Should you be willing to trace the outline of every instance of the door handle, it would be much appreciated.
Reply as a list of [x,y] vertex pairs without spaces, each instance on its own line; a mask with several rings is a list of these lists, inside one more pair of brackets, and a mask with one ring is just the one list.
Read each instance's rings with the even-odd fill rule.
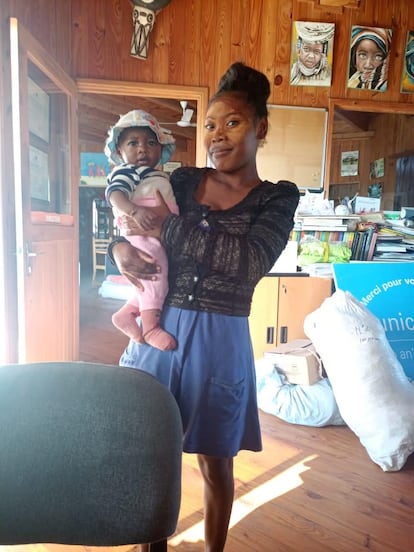
[[43,254],[42,252],[38,253],[35,252],[30,249],[30,245],[27,241],[25,245],[26,265],[26,275],[29,276],[32,274],[32,270],[31,259],[38,256],[38,255]]

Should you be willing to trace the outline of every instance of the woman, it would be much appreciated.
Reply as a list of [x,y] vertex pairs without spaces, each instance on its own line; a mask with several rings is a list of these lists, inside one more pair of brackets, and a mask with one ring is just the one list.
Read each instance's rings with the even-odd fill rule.
[[[293,218],[299,199],[299,191],[293,183],[282,181],[277,184],[261,181],[257,171],[256,160],[257,149],[268,133],[267,100],[270,94],[270,84],[265,75],[241,63],[234,63],[219,81],[218,90],[209,103],[205,121],[205,145],[214,168],[180,168],[171,175],[171,181],[180,212],[179,216],[171,214],[160,196],[158,207],[152,209],[153,222],[150,234],[158,236],[166,249],[169,262],[169,291],[163,311],[162,327],[176,337],[177,349],[164,352],[149,346],[130,343],[121,358],[121,365],[144,370],[151,373],[168,386],[176,398],[182,415],[184,434],[183,451],[197,454],[204,483],[205,551],[219,552],[224,549],[234,495],[233,458],[242,449],[258,451],[262,448],[255,388],[255,372],[248,323],[251,300],[255,285],[270,269],[284,248],[293,225]],[[142,285],[141,279],[156,278],[156,268],[147,257],[126,243],[113,242],[111,252],[121,272],[137,285]],[[125,218],[126,227],[134,234],[134,222]]]
[[388,60],[392,34],[392,29],[353,26],[351,36],[351,44],[348,87],[384,91],[387,89],[388,67]]

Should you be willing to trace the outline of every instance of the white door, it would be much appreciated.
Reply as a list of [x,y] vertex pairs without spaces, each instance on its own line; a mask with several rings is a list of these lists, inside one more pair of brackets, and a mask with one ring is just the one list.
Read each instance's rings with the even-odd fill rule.
[[15,192],[14,203],[16,225],[18,361],[25,362],[78,359],[79,296],[78,259],[78,204],[79,160],[76,107],[77,97],[76,85],[33,37],[12,17],[10,24],[14,188]]

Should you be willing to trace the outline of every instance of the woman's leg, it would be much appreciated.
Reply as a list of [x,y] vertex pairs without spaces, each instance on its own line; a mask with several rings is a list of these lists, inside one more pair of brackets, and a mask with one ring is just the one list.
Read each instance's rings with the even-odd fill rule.
[[204,481],[204,504],[205,526],[205,548],[206,552],[223,552],[226,540],[234,496],[233,458],[221,458],[202,455],[198,455],[198,460],[200,468]]

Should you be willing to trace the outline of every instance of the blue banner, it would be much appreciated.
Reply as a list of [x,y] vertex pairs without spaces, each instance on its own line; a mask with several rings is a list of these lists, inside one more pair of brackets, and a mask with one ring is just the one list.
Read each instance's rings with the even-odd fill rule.
[[382,323],[388,340],[406,374],[410,379],[414,379],[414,262],[353,262],[345,264],[333,264],[333,275],[336,288],[349,292],[372,312]]

